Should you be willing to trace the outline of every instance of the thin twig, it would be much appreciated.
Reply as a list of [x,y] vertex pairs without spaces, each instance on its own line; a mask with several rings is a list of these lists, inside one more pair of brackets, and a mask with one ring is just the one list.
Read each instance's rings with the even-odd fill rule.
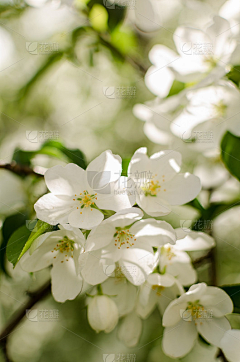
[[15,163],[17,162],[11,162],[13,163],[1,164],[0,165],[0,169],[5,169],[10,171],[18,175],[23,176],[34,175],[38,177],[43,177],[43,175],[34,171],[32,168],[26,165],[22,165]]
[[0,335],[0,344],[5,357],[6,362],[11,362],[11,361],[8,355],[7,346],[8,337],[18,325],[26,315],[26,311],[31,309],[35,304],[50,294],[51,288],[51,284],[49,281],[36,292],[30,294],[30,298],[29,299],[24,306],[15,313]]

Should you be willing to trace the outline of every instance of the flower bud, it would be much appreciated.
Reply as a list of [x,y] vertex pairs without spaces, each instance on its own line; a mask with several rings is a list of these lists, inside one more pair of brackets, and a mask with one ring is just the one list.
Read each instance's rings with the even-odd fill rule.
[[88,320],[91,327],[98,332],[103,331],[107,333],[111,332],[115,327],[117,325],[119,316],[117,307],[115,303],[109,297],[102,295],[98,295],[90,300],[88,307]]

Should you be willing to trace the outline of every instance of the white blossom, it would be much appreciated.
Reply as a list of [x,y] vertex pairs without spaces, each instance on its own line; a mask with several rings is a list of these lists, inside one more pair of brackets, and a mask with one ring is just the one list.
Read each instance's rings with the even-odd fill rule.
[[210,287],[203,283],[202,283],[192,285],[188,291],[177,299],[170,303],[163,316],[164,335],[163,338],[163,349],[165,354],[174,358],[182,357],[189,353],[195,344],[199,333],[207,342],[216,346],[221,347],[221,340],[225,332],[230,329],[230,324],[225,317],[225,315],[232,312],[233,308],[233,304],[231,298],[222,289],[215,287]]
[[154,259],[153,246],[158,247],[167,243],[175,243],[176,238],[174,230],[167,222],[150,219],[139,220],[143,215],[142,210],[135,208],[130,208],[117,213],[104,221],[90,232],[86,242],[86,247],[87,261],[82,271],[84,278],[88,283],[93,285],[101,283],[109,277],[113,273],[116,268],[132,283],[136,285],[142,284],[153,269]]
[[131,197],[131,193],[120,192],[126,185],[126,180],[120,177],[122,171],[121,158],[110,151],[105,151],[88,165],[86,171],[75,164],[69,164],[64,167],[60,166],[55,166],[49,169],[45,174],[45,181],[50,192],[40,198],[34,206],[38,218],[52,225],[59,223],[69,223],[71,226],[86,229],[91,229],[103,220],[104,216],[100,209],[112,210],[117,211],[131,206],[134,202],[134,198]]
[[138,205],[148,214],[152,216],[160,216],[169,214],[171,211],[171,206],[184,204],[190,201],[196,197],[200,191],[201,187],[199,178],[188,173],[183,174],[179,173],[181,162],[181,154],[173,150],[159,152],[154,154],[149,158],[147,155],[147,148],[140,148],[134,154],[130,162],[128,170],[128,176],[134,181],[137,191],[136,200]]
[[64,302],[68,299],[73,300],[80,293],[83,283],[80,272],[79,257],[83,249],[85,239],[82,233],[79,229],[72,228],[68,226],[65,227],[61,226],[60,230],[51,232],[47,232],[43,234],[34,241],[30,249],[22,258],[20,262],[23,269],[28,272],[35,272],[52,265],[51,273],[52,291],[53,297],[59,302]]

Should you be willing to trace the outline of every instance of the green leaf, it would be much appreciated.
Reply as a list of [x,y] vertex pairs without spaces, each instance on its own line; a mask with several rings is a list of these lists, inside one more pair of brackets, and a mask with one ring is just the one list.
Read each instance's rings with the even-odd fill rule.
[[8,275],[7,271],[5,267],[5,262],[6,250],[7,244],[9,239],[13,233],[15,231],[23,225],[25,225],[26,220],[28,215],[24,215],[19,213],[7,217],[3,223],[2,230],[2,241],[1,245],[0,262],[0,267],[3,272],[7,275]]
[[11,236],[8,242],[6,252],[8,260],[12,263],[15,268],[17,263],[20,259],[26,252],[31,246],[34,240],[49,229],[52,230],[53,226],[39,220],[32,220],[27,223],[16,230]]
[[64,146],[61,142],[57,141],[49,140],[42,144],[39,150],[33,151],[24,151],[17,148],[14,153],[13,159],[16,163],[29,166],[31,165],[31,159],[38,154],[44,154],[61,160],[67,162],[72,162],[84,169],[87,167],[85,156],[79,149],[69,149]]
[[24,246],[18,258],[18,262],[21,258],[27,251],[31,246],[34,240],[44,233],[48,230],[52,230],[52,226],[47,223],[40,220],[39,219],[34,227],[34,228]]
[[13,265],[15,267],[19,259],[19,255],[20,255],[31,233],[31,232],[26,225],[22,226],[13,233],[10,238],[7,245],[6,254],[8,259]]
[[229,295],[233,302],[234,306],[234,313],[240,313],[240,285],[231,285],[227,286],[220,287]]
[[238,137],[234,135],[229,132],[227,132],[223,138],[221,144],[221,153],[222,159],[226,167],[230,172],[233,176],[235,176],[239,181],[240,179],[240,151],[239,153],[240,147],[240,137]]

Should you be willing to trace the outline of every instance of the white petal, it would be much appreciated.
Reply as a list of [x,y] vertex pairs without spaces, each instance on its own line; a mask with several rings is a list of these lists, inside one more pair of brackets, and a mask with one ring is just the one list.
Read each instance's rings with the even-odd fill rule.
[[215,287],[208,287],[207,290],[206,294],[201,297],[200,302],[204,305],[205,309],[211,309],[212,312],[215,317],[222,317],[232,312],[233,310],[233,303],[231,299],[227,293],[223,290],[219,288]]
[[100,224],[104,217],[101,211],[98,210],[94,208],[89,207],[85,208],[84,206],[84,208],[72,211],[68,217],[68,222],[69,222],[71,226],[78,228],[86,229],[89,230],[96,226]]
[[63,224],[68,222],[68,216],[73,208],[73,203],[72,199],[67,196],[66,197],[56,196],[50,193],[43,196],[35,203],[34,208],[37,214],[37,218],[50,224],[55,225],[59,223]]
[[213,248],[216,244],[213,238],[205,233],[193,231],[189,230],[189,232],[179,228],[180,229],[175,229],[175,231],[177,235],[176,248],[179,250],[189,251],[206,250]]
[[[174,76],[173,72],[166,67],[164,66],[151,66],[146,73],[145,78],[145,83],[149,90],[155,95],[161,97],[159,98],[164,98],[168,95],[171,88],[174,80]],[[178,58],[177,56],[176,59]]]
[[[103,257],[101,251],[92,251],[87,253],[83,254],[84,256],[84,260],[82,260],[83,256],[80,256],[80,264],[83,262],[84,264],[81,271],[83,277],[86,282],[92,285],[100,284],[101,283],[105,281],[109,276],[109,274],[108,267],[111,266],[115,265],[114,261]],[[113,271],[112,269],[111,272]]]
[[239,362],[240,350],[240,330],[230,330],[226,332],[225,333],[221,341],[221,347],[220,347],[223,351],[228,361],[233,362]]
[[157,247],[162,245],[168,243],[174,244],[176,240],[175,232],[171,225],[166,222],[153,219],[144,219],[146,220],[141,220],[135,223],[131,228],[131,232],[134,234],[138,241],[146,242],[153,246]]
[[116,182],[121,175],[122,170],[121,161],[122,161],[120,156],[112,154],[110,150],[104,152],[99,156],[92,161],[88,166],[86,170],[87,174],[87,179],[89,184],[92,189],[101,194],[102,192],[104,195],[108,188],[106,187],[112,182]]
[[179,174],[174,177],[170,182],[166,182],[165,186],[166,192],[161,192],[161,197],[171,205],[181,205],[186,203],[194,199],[199,193],[201,189],[200,179],[197,176],[187,173],[184,174]]
[[49,238],[43,243],[30,255],[28,250],[23,256],[20,260],[21,266],[24,270],[30,272],[34,272],[45,268],[52,264],[54,260],[54,258],[58,253],[58,251],[53,251],[55,246],[56,246],[57,241],[54,239]]
[[198,331],[203,337],[208,342],[220,348],[221,346],[221,339],[223,338],[224,334],[227,330],[231,329],[230,323],[228,321],[225,317],[219,318],[211,317],[213,318],[204,319],[200,319],[196,320],[197,324],[197,329]]
[[146,279],[148,275],[152,272],[154,261],[154,255],[144,250],[133,248],[131,249],[126,249],[122,251],[121,259],[119,263],[122,272],[131,283],[135,285],[141,285]]
[[149,215],[154,217],[166,215],[170,213],[172,209],[170,204],[161,198],[159,194],[158,193],[157,197],[154,197],[142,195],[139,198],[137,195],[137,204]]
[[182,320],[174,326],[165,328],[162,343],[164,353],[169,356],[173,358],[179,358],[184,356],[191,351],[196,342],[198,333],[196,328],[193,322],[189,322]]
[[130,225],[136,221],[140,220],[143,216],[143,211],[138,208],[134,207],[132,208],[126,209],[119,211],[105,221],[104,222],[113,224],[114,229],[115,227],[119,227],[123,228],[129,225]]
[[114,238],[113,237],[116,231],[115,227],[107,220],[106,220],[92,230],[89,235],[86,242],[86,246],[85,250],[87,251],[100,249],[103,248],[112,242],[114,242]]
[[160,16],[158,12],[158,4],[156,1],[152,0],[137,0],[135,6],[135,18],[136,26],[141,30],[145,32],[150,32],[158,30],[161,26],[160,20]]
[[135,185],[132,180],[122,176],[119,180],[114,183],[110,184],[110,188],[108,193],[98,193],[97,197],[96,204],[100,209],[118,211],[129,208],[135,203],[136,198],[135,189]]
[[124,318],[119,328],[118,332],[118,336],[121,341],[128,347],[132,347],[136,346],[140,338],[142,330],[142,323],[141,318],[138,317],[136,313],[131,313]]
[[168,306],[163,316],[163,320],[162,322],[163,326],[168,327],[172,327],[177,324],[182,320],[182,316],[181,311],[185,311],[188,304],[187,303],[187,299],[185,295],[184,295],[171,302]]
[[71,300],[75,299],[80,292],[82,287],[82,280],[78,274],[77,276],[77,270],[73,258],[69,257],[68,262],[64,256],[59,255],[54,263],[51,271],[52,287],[52,293],[55,300],[59,302],[64,302],[68,299]]
[[130,283],[123,277],[119,277],[118,276],[118,274],[116,278],[109,277],[102,285],[102,290],[104,294],[109,295],[114,295],[114,301],[118,308],[120,317],[132,312],[135,306],[137,295],[137,288]]
[[44,176],[47,187],[52,192],[56,195],[66,195],[71,196],[75,194],[83,191],[87,187],[85,170],[75,164],[69,163],[65,167],[58,165],[53,167],[47,170]]

